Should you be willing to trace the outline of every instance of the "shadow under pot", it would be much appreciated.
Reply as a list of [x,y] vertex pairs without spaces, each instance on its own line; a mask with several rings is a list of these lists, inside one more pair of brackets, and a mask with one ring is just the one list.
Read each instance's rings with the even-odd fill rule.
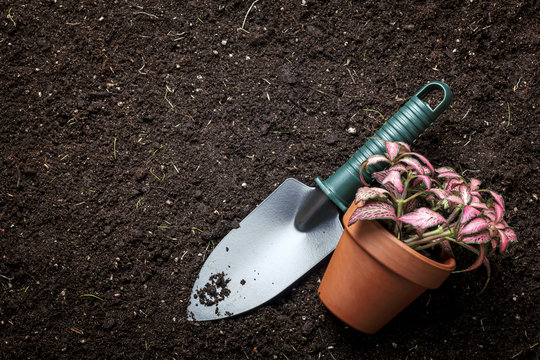
[[357,206],[353,203],[343,217],[344,231],[324,275],[318,290],[320,299],[333,314],[350,326],[365,333],[373,334],[379,330],[426,290],[438,288],[456,267],[455,259],[448,255],[441,258],[439,262],[426,257],[406,245],[383,227],[376,221],[359,221],[348,227],[348,221]]

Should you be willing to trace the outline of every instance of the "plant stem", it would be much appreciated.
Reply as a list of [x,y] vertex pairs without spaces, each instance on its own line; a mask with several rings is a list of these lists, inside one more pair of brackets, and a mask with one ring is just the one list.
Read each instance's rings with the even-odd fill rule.
[[447,223],[451,223],[454,219],[459,213],[461,211],[462,207],[461,205],[458,205],[454,210],[450,216],[448,217],[447,222]]
[[445,238],[450,238],[455,234],[455,229],[451,227],[449,230],[445,230],[441,227],[436,230],[429,232],[425,234],[421,237],[412,238],[405,241],[406,245],[411,247],[415,247],[421,245],[427,244],[440,239],[441,241]]
[[413,247],[414,250],[418,251],[427,249],[439,244],[440,243],[446,240],[445,238],[440,238],[427,244],[416,247]]

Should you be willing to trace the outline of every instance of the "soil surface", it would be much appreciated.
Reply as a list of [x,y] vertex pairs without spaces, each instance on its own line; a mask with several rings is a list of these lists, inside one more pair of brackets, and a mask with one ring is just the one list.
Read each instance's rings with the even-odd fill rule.
[[[0,357],[6,359],[43,358],[210,359],[534,359],[539,355],[539,187],[539,98],[540,8],[537,1],[358,2],[354,1],[258,1],[248,13],[252,1],[92,1],[52,0],[21,2],[1,0],[0,5]],[[327,264],[327,259],[276,299],[248,314],[214,322],[189,322],[185,316],[192,286],[211,248],[289,176],[313,186],[315,177],[327,178],[426,82],[444,80],[454,91],[454,103],[413,147],[439,165],[451,166],[483,181],[483,186],[500,192],[506,200],[508,223],[515,228],[519,242],[505,253],[492,256],[492,277],[486,292],[477,295],[487,277],[484,270],[452,275],[440,289],[428,291],[376,335],[366,335],[350,329],[328,312],[317,297],[317,287]],[[459,268],[468,267],[469,258],[458,260]]]

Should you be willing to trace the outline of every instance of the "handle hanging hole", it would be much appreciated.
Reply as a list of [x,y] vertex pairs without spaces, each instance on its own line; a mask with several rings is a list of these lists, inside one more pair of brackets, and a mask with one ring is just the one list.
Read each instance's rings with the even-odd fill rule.
[[443,90],[439,87],[434,87],[429,90],[431,91],[424,92],[421,94],[419,94],[419,98],[423,101],[428,104],[431,109],[431,110],[435,110],[436,107],[442,102],[444,98],[444,94]]

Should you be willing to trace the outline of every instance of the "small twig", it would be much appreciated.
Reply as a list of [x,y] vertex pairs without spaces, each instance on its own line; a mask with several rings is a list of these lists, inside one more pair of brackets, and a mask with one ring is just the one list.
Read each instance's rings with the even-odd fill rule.
[[16,170],[17,168],[17,177],[16,188],[19,188],[21,177],[21,173],[20,168],[17,164]]
[[468,117],[467,116],[472,108],[473,107],[469,108],[465,114],[462,118],[462,120],[466,118],[464,117]]
[[184,251],[184,252],[180,258],[180,260],[183,260],[184,256],[188,253],[188,250]]
[[353,84],[356,84],[356,82],[352,74],[352,73],[348,67],[347,70],[349,73],[352,80]]
[[152,168],[149,169],[151,174],[160,182],[162,182],[165,178],[165,173],[163,173],[163,176],[161,178],[159,177],[154,173]]
[[168,98],[168,93],[173,91],[169,88],[167,84],[166,87],[166,91],[164,97],[164,98],[168,103],[171,107],[172,108],[174,108],[174,106],[170,101]]
[[466,146],[471,142],[472,134],[473,136],[476,132],[476,130],[474,131],[469,135],[469,140],[462,146]]
[[144,75],[148,74],[146,72],[142,72],[143,68],[144,70],[145,64],[144,57],[142,57],[142,61],[143,63],[142,67],[138,70],[139,73]]
[[245,24],[248,16],[253,7],[259,0],[255,0],[251,5],[246,13],[241,27],[240,30],[245,31]]
[[170,30],[167,34],[167,36],[174,37],[173,41],[178,41],[185,38],[185,36],[182,36],[186,34],[186,32],[179,33],[175,33],[171,31]]
[[159,16],[145,12],[141,11],[136,11],[138,12],[133,12],[133,15],[138,15],[140,14],[149,16],[155,18],[159,18]]
[[95,295],[91,294],[83,294],[79,296],[82,297],[91,297],[97,299],[101,301],[103,301],[105,300]]
[[514,85],[513,90],[515,93],[516,91],[519,87],[520,82],[522,78],[521,76],[518,80],[519,81],[515,84],[517,85]]
[[508,120],[507,127],[509,127],[511,123],[511,117],[510,106],[508,102],[507,101],[508,116]]
[[13,24],[16,28],[16,22],[14,20],[12,15],[11,14],[11,13],[13,9],[14,8],[9,8],[8,12],[7,17]]
[[380,116],[384,119],[385,119],[384,115],[380,112],[377,110],[373,109],[369,109],[365,108],[367,109],[362,109],[362,111],[371,112],[377,113]]
[[116,147],[117,139],[115,136],[113,143],[113,154],[115,161],[117,158],[116,151]]
[[154,156],[155,156],[157,152],[161,150],[163,147],[164,149],[164,145],[160,144],[160,147],[154,150],[153,154],[151,155]]

